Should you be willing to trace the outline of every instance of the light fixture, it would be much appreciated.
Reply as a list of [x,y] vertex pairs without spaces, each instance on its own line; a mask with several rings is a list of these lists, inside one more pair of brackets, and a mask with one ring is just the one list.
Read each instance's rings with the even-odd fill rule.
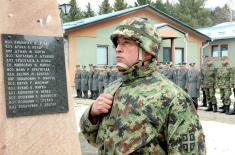
[[64,4],[66,3],[59,5],[60,14],[62,14],[67,15],[69,12],[71,8],[71,5],[69,4]]

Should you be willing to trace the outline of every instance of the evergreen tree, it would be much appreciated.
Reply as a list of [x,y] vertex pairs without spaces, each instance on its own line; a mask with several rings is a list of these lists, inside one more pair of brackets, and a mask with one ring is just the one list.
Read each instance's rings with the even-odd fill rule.
[[81,10],[77,5],[76,0],[70,0],[70,3],[68,3],[72,6],[71,7],[69,14],[66,16],[61,17],[65,20],[63,21],[66,22],[75,21],[83,18],[82,12]]
[[116,11],[123,10],[127,8],[128,7],[127,3],[124,2],[124,0],[115,0],[113,8],[115,12]]
[[100,15],[109,13],[113,11],[113,9],[110,4],[109,1],[110,0],[103,0],[102,4],[99,6],[99,13]]
[[151,0],[137,0],[137,2],[135,2],[135,6],[139,6],[149,4],[150,4],[151,6],[152,2]]
[[166,4],[163,3],[162,0],[156,0],[154,4],[153,2],[153,7],[162,11],[166,13],[167,12],[167,8]]
[[86,11],[83,12],[84,19],[85,18],[87,18],[95,16],[95,12],[92,10],[90,2],[89,1],[86,7]]
[[226,4],[222,7],[216,7],[212,13],[212,17],[213,25],[221,23],[230,21],[231,13],[231,11],[228,5]]
[[210,12],[206,9],[204,8],[205,2],[207,0],[178,0],[178,2],[176,5],[176,14],[173,16],[177,16],[175,17],[178,18],[182,21],[190,25],[195,28],[202,27],[210,26],[212,23],[210,19]]

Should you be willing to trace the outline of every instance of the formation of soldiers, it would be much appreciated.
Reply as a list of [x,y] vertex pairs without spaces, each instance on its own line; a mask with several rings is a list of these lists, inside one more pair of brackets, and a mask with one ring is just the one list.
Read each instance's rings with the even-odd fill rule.
[[[202,92],[203,98],[202,103],[203,101],[202,107],[207,107],[206,111],[211,111],[215,112],[219,111],[228,115],[235,114],[235,106],[232,111],[230,109],[231,101],[230,97],[233,93],[235,98],[235,68],[232,68],[228,62],[228,57],[221,57],[221,66],[217,69],[214,67],[212,58],[207,57],[205,62],[206,63],[202,65],[201,69],[197,69],[195,63],[189,63],[190,68],[186,68],[186,63],[181,63],[177,65],[173,66],[172,63],[168,63],[164,64],[160,62],[157,63],[157,67],[160,73],[176,84],[184,90],[190,95],[193,100],[196,110],[198,107],[198,99],[200,95],[200,92]],[[217,108],[217,100],[215,96],[216,89],[219,89],[220,95],[222,102],[223,106]]]
[[116,80],[121,77],[121,73],[119,72],[115,66],[97,66],[90,64],[89,66],[89,70],[86,69],[86,66],[82,66],[82,69],[80,69],[80,65],[77,65],[76,68],[75,81],[75,88],[77,92],[77,98],[94,99],[96,99],[99,95],[99,94],[103,93],[104,88],[110,83]]
[[[201,107],[207,107],[206,111],[211,111],[215,112],[219,111],[228,115],[235,114],[235,107],[231,112],[230,107],[231,101],[230,97],[233,93],[235,98],[235,68],[232,68],[228,62],[228,57],[222,57],[221,62],[221,67],[216,69],[211,58],[207,57],[205,63],[201,65],[201,69],[196,68],[196,63],[189,63],[190,68],[186,68],[187,63],[182,63],[175,65],[171,63],[165,63],[157,62],[157,67],[158,71],[166,77],[184,90],[190,95],[193,100],[196,110],[198,107],[198,99],[200,96],[202,92],[203,98]],[[83,98],[96,99],[103,91],[106,86],[110,83],[121,77],[121,73],[117,69],[115,66],[97,66],[90,64],[87,71],[86,66],[82,66],[82,69],[80,69],[80,65],[77,65],[76,73],[75,78],[75,87],[77,91],[77,98]],[[215,94],[217,87],[219,90],[223,106],[217,108],[217,100]]]

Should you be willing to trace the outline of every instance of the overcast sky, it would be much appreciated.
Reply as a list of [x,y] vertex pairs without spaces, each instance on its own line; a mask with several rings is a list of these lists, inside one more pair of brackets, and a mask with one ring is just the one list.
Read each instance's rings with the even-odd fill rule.
[[[234,11],[235,9],[235,0],[207,0],[206,5],[205,3],[205,7],[210,8],[215,8],[217,6],[222,6],[227,3],[228,4],[233,8]],[[77,0],[77,3],[79,7],[83,10],[85,10],[87,3],[90,2],[91,4],[92,9],[96,11],[97,13],[100,4],[101,4],[103,0]],[[69,3],[70,0],[57,0],[59,4],[68,3]],[[137,0],[126,0],[124,1],[130,5],[134,5],[134,2]],[[113,4],[115,0],[109,0],[110,4]],[[168,0],[171,2],[177,2],[177,0]],[[167,0],[162,0],[165,1]]]

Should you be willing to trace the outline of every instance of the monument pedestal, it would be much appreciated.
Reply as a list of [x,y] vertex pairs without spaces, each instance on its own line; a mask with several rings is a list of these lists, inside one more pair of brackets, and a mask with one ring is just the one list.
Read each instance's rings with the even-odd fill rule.
[[[68,92],[68,112],[60,113],[55,113],[35,115],[26,114],[29,116],[7,117],[6,100],[6,88],[6,83],[4,83],[4,76],[2,38],[0,41],[0,155],[81,155],[79,142],[73,105],[70,92]],[[10,0],[0,0],[1,3],[0,8],[0,34],[30,35],[37,36],[63,37],[60,21],[58,5],[56,0],[22,0],[18,1]],[[66,89],[69,90],[68,84]],[[69,79],[67,75],[67,80]]]

